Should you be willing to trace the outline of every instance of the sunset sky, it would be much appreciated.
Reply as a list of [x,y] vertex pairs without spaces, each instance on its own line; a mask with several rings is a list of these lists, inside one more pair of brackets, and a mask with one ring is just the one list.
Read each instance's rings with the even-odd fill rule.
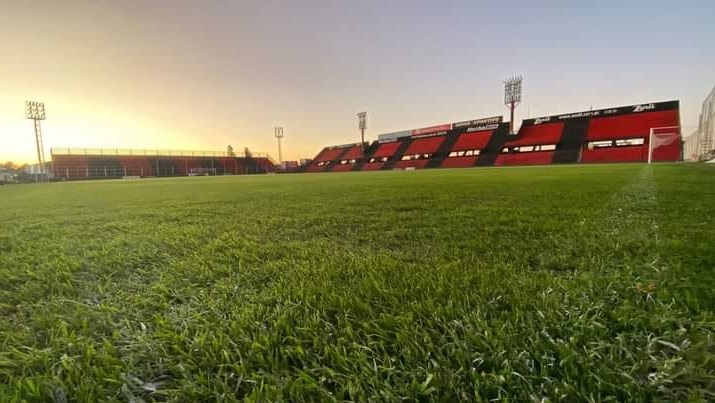
[[502,79],[516,73],[524,76],[524,101],[517,111],[517,122],[528,117],[652,101],[680,99],[684,135],[695,130],[701,102],[715,83],[715,1],[493,1],[343,1],[339,0],[171,1],[108,1],[7,0],[2,3],[0,18],[0,161],[32,162],[36,159],[32,123],[24,119],[24,100],[45,101],[48,119],[43,124],[46,151],[53,147],[83,147],[224,150],[227,144],[277,156],[273,125],[285,126],[284,159],[312,157],[325,145],[359,141],[356,112],[368,111],[368,139],[384,132],[507,113],[502,103]]

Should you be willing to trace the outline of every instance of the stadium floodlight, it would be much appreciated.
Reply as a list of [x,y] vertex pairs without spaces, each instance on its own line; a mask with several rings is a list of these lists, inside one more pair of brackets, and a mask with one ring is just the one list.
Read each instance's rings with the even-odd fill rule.
[[25,105],[26,119],[33,120],[34,126],[36,144],[38,161],[38,173],[41,180],[45,177],[45,164],[44,149],[42,137],[42,132],[40,122],[41,121],[46,119],[45,106],[43,102],[30,101],[26,101]]
[[361,112],[357,114],[357,115],[359,122],[359,123],[358,127],[361,132],[361,148],[363,148],[363,153],[365,150],[364,151],[365,144],[364,146],[365,140],[365,131],[367,127],[366,120],[367,112]]
[[504,81],[504,103],[510,110],[510,122],[509,133],[514,135],[514,113],[516,106],[522,101],[522,77],[520,76],[514,76]]
[[275,128],[274,126],[274,135],[277,140],[278,144],[278,154],[279,164],[283,162],[282,155],[282,139],[284,135],[283,127],[276,126]]
[[45,112],[45,108],[44,103],[40,102],[30,101],[26,101],[26,118],[32,120],[45,120],[46,117]]

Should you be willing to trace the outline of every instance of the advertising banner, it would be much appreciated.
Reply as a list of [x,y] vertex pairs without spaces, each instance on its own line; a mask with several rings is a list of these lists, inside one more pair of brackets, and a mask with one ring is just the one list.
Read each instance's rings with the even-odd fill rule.
[[524,125],[535,125],[562,121],[572,119],[608,116],[613,116],[637,113],[646,112],[679,109],[679,101],[667,101],[665,102],[649,103],[595,110],[585,111],[559,115],[555,115],[529,119],[525,119],[523,122]]
[[478,119],[459,122],[454,123],[453,126],[454,129],[467,128],[484,126],[497,125],[503,121],[503,116],[495,116],[491,117]]
[[338,149],[355,147],[361,145],[361,143],[357,142],[359,143],[353,143],[338,145],[336,145],[328,147],[330,149]]
[[378,138],[378,142],[382,143],[395,141],[400,138],[404,137],[408,137],[412,134],[410,130],[402,130],[404,131],[393,132],[379,135]]
[[425,137],[429,135],[438,135],[442,132],[446,133],[448,131],[452,129],[452,125],[450,122],[449,124],[445,124],[433,126],[417,129],[412,130],[411,133],[412,137]]

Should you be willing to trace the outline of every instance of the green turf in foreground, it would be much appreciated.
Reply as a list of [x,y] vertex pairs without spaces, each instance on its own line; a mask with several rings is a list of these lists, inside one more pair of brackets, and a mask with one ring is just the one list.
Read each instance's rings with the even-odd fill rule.
[[328,174],[71,183],[0,188],[0,401],[63,401],[237,401],[367,401],[542,400],[715,400],[715,282],[712,270],[715,259],[715,167],[682,165],[629,165]]

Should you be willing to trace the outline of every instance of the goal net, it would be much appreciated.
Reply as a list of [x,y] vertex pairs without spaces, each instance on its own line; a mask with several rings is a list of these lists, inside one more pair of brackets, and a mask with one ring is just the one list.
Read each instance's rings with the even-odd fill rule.
[[680,140],[680,126],[668,126],[666,127],[655,127],[650,129],[648,151],[648,163],[652,162],[654,151],[659,148],[671,145]]

